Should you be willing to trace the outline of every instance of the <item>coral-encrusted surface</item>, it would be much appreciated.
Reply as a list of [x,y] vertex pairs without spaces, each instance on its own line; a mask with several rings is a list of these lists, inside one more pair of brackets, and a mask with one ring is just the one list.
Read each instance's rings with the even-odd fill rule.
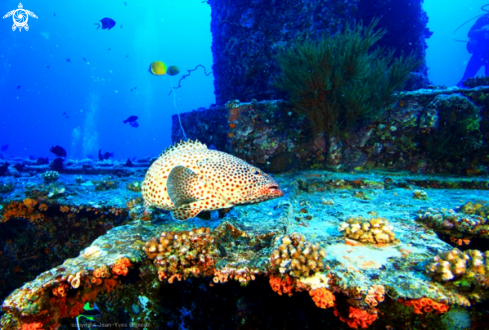
[[[35,214],[46,215],[56,202],[65,212],[74,212],[70,219],[76,223],[77,211],[98,195],[101,207],[89,209],[91,219],[96,219],[96,212],[119,213],[125,223],[101,233],[92,243],[78,244],[79,254],[42,273],[10,294],[2,304],[2,326],[7,329],[68,326],[82,311],[83,303],[97,301],[104,323],[139,324],[147,327],[176,329],[182,326],[195,329],[203,323],[215,328],[282,328],[296,324],[294,315],[300,311],[301,324],[331,326],[338,329],[366,325],[379,330],[407,323],[441,329],[452,311],[471,312],[474,324],[479,321],[477,307],[467,307],[488,299],[487,280],[479,269],[478,278],[470,278],[470,271],[453,283],[432,275],[429,269],[443,269],[433,264],[456,246],[461,249],[472,248],[469,240],[459,241],[460,233],[454,225],[447,225],[440,240],[433,224],[420,221],[420,215],[429,209],[452,213],[472,212],[486,220],[482,201],[487,197],[488,179],[373,173],[355,174],[309,171],[275,177],[286,193],[285,197],[261,203],[235,207],[227,213],[210,214],[207,220],[197,218],[183,222],[173,220],[167,212],[145,212],[137,202],[124,205],[123,201],[138,195],[134,190],[136,178],[126,178],[106,195],[92,187],[92,193],[43,200],[25,197],[21,184],[2,198],[0,213],[4,219],[10,203],[21,203],[26,210],[0,225],[7,226],[25,220],[30,227]],[[380,219],[395,235],[395,240],[385,243],[363,243],[354,235],[344,238],[341,224],[351,218]],[[78,241],[76,237],[93,232],[89,221],[80,224],[73,238],[66,237],[66,244]],[[60,175],[56,183],[74,190],[67,175]],[[6,281],[14,280],[15,274],[6,274]],[[375,230],[376,222],[371,220],[369,230]],[[56,229],[50,222],[38,225]],[[422,200],[414,191],[424,191]],[[38,206],[49,202],[47,210]],[[455,239],[449,239],[453,227]],[[39,262],[49,257],[40,255]],[[18,241],[25,234],[19,231]],[[474,256],[480,252],[466,252]]]
[[[343,171],[376,169],[428,173],[443,173],[481,175],[489,173],[489,123],[489,86],[470,89],[449,88],[425,89],[402,93],[398,101],[386,108],[384,113],[376,120],[363,126],[341,132],[337,137],[312,136],[311,126],[304,114],[293,110],[291,104],[282,100],[242,103],[236,100],[229,101],[223,106],[181,114],[182,123],[188,137],[215,145],[217,149],[231,153],[272,173],[286,172],[292,168],[303,169],[326,169]],[[184,137],[174,115],[172,137],[176,142]]]

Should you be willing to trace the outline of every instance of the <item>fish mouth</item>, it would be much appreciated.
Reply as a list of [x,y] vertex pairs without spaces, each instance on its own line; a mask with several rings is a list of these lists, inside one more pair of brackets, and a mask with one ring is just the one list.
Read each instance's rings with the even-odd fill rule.
[[281,190],[280,190],[278,185],[276,184],[272,185],[271,184],[268,188],[271,193],[281,196],[283,196],[284,192]]

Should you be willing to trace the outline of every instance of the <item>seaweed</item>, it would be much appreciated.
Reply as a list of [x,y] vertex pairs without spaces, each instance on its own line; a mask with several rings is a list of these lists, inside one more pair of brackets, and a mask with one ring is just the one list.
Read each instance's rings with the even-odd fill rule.
[[274,86],[287,92],[296,112],[304,114],[309,119],[313,132],[317,134],[329,134],[330,137],[337,136],[346,129],[362,126],[379,117],[383,112],[385,107],[397,99],[397,91],[401,90],[411,71],[420,63],[413,55],[395,57],[393,49],[373,47],[387,32],[383,29],[375,29],[379,19],[375,19],[365,28],[362,23],[345,27],[344,31],[333,36],[324,35],[317,40],[312,40],[305,34],[292,41],[289,46],[278,53],[277,58],[282,73],[274,78]]

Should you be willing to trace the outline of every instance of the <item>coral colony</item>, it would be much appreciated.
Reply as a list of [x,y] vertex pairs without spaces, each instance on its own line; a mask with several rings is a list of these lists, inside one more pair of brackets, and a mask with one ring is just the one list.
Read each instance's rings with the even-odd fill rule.
[[[159,155],[116,159],[117,154],[95,147],[98,136],[93,133],[87,146],[99,153],[87,159],[74,159],[62,146],[49,144],[56,159],[9,156],[14,144],[3,144],[0,156],[0,328],[7,330],[60,329],[115,324],[125,328],[170,329],[452,329],[456,321],[470,329],[488,329],[486,304],[489,298],[489,89],[487,78],[470,78],[462,88],[432,87],[428,82],[424,55],[429,34],[420,1],[398,2],[392,1],[317,1],[307,3],[284,0],[285,5],[270,11],[267,1],[236,1],[230,8],[225,1],[217,0],[202,3],[211,6],[216,106],[173,116],[172,145]],[[152,80],[179,74],[179,68],[156,61],[149,65]],[[110,18],[103,18],[94,33],[109,33],[127,30]],[[132,132],[141,131],[146,124],[139,113],[118,124]],[[171,89],[175,101],[183,78],[193,79],[200,71],[196,66]],[[143,85],[130,89],[131,96],[143,92]],[[391,27],[401,30],[393,36]],[[394,20],[398,26],[385,25]]]

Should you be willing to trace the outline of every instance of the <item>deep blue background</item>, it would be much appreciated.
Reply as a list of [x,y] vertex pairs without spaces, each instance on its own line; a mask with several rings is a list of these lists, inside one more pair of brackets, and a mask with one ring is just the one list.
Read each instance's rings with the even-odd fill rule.
[[[181,83],[183,87],[168,97],[171,82],[176,85],[181,75],[198,64],[204,64],[210,71],[212,64],[210,22],[210,6],[200,0],[158,1],[142,1],[126,0],[127,7],[122,0],[94,1],[25,0],[24,8],[35,13],[39,19],[29,18],[30,31],[12,32],[12,17],[0,21],[0,145],[10,144],[5,155],[26,156],[54,156],[48,152],[53,143],[66,147],[69,158],[82,158],[90,154],[95,156],[99,149],[115,152],[115,158],[156,156],[171,143],[171,115],[176,113],[175,103],[182,113],[215,103],[213,76],[206,77],[201,68]],[[464,44],[453,40],[452,33],[463,22],[481,13],[480,7],[486,2],[477,0],[452,1],[426,0],[424,6],[430,18],[429,27],[434,33],[428,41],[427,60],[430,78],[436,84],[455,85],[461,77],[469,57]],[[147,71],[150,63],[156,59],[181,68],[181,74],[175,77],[150,75]],[[93,24],[105,17],[113,18],[118,24],[111,31],[98,29]],[[18,7],[19,1],[3,0],[0,4],[0,17]],[[121,122],[131,115],[138,115],[140,127],[134,128]],[[472,21],[456,34],[459,39],[465,39]],[[69,120],[62,116],[63,112],[68,112]]]
[[[124,1],[117,0],[107,1],[38,1],[28,0],[22,2],[24,8],[35,13],[39,19],[28,17],[29,31],[12,31],[13,18],[0,19],[0,145],[10,144],[6,154],[44,156],[54,156],[48,151],[52,144],[64,146],[68,153],[68,158],[81,158],[89,154],[96,155],[99,149],[115,152],[115,158],[156,155],[170,144],[171,116],[176,112],[173,95],[167,96],[171,89],[170,78],[175,87],[182,74],[200,64],[211,70],[210,6],[197,0],[169,1]],[[206,77],[201,68],[182,82],[182,88],[176,90],[176,104],[182,112],[208,106],[215,101],[212,75]],[[182,70],[179,76],[153,76],[148,73],[149,63],[158,59],[170,65],[176,65]],[[118,22],[112,30],[96,29],[95,23],[106,16]],[[1,16],[18,7],[19,1],[0,1]],[[121,122],[131,115],[138,115],[140,127],[134,128]],[[70,118],[66,119],[62,114],[65,110]]]

